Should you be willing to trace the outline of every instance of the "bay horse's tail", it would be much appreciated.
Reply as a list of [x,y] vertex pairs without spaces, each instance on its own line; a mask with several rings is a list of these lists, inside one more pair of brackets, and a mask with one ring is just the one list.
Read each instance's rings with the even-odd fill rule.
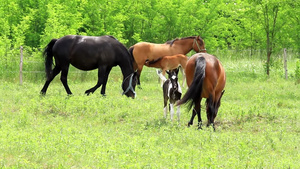
[[54,45],[57,40],[58,39],[52,39],[48,45],[46,46],[44,51],[43,54],[45,58],[45,69],[47,78],[49,78],[52,71],[53,58],[53,54],[52,49]]
[[178,105],[185,104],[183,103],[189,102],[188,106],[188,110],[190,110],[192,106],[196,103],[199,103],[201,96],[202,92],[202,88],[205,76],[206,61],[204,57],[198,57],[195,62],[195,69],[194,76],[193,80],[186,93],[183,97],[177,104]]

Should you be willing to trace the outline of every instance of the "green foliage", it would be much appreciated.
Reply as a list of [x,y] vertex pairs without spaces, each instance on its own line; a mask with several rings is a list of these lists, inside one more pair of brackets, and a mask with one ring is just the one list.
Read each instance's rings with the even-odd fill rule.
[[[270,59],[266,58],[267,54],[274,55],[283,48],[291,48],[298,52],[300,48],[299,19],[299,2],[290,0],[279,1],[279,0],[270,1],[266,0],[250,0],[246,1],[236,0],[225,1],[221,0],[204,1],[196,0],[175,1],[157,0],[144,1],[138,0],[134,1],[124,0],[76,0],[72,1],[50,0],[46,1],[36,0],[0,0],[2,5],[0,5],[0,60],[4,67],[9,67],[8,63],[15,62],[20,45],[29,49],[42,49],[51,39],[61,37],[70,34],[77,34],[94,36],[98,36],[108,34],[114,36],[128,47],[138,42],[143,41],[158,43],[163,43],[174,38],[200,35],[205,41],[206,47],[209,51],[233,49],[236,50],[243,50],[248,49],[252,51],[259,50],[265,50],[266,54],[264,58],[268,63]],[[29,55],[35,55],[35,53],[29,53]]]
[[299,58],[296,62],[295,76],[297,83],[300,83],[300,62]]

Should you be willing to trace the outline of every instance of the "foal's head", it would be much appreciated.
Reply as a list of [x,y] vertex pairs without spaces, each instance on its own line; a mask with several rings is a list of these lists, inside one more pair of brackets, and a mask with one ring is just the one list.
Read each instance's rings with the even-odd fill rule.
[[178,69],[169,70],[171,71],[166,71],[168,75],[170,82],[172,85],[172,89],[175,91],[179,90],[178,89],[178,75],[179,69],[177,68]]

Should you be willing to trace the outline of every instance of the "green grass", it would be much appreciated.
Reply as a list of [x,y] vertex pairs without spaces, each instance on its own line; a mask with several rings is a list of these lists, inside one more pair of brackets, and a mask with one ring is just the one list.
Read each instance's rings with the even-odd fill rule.
[[[246,60],[232,61],[224,59],[223,64],[227,73],[227,82],[222,102],[216,121],[216,133],[210,128],[203,127],[203,130],[197,130],[195,125],[189,128],[186,125],[191,115],[185,107],[181,107],[181,120],[179,123],[163,119],[163,100],[161,87],[154,69],[145,69],[141,78],[142,89],[136,89],[137,99],[129,99],[122,95],[120,75],[118,68],[113,69],[107,86],[106,97],[101,97],[99,88],[93,95],[84,96],[84,91],[90,88],[96,84],[96,76],[95,72],[80,74],[70,74],[69,84],[74,96],[67,95],[58,77],[50,84],[46,96],[40,96],[39,92],[43,86],[44,80],[24,82],[22,86],[15,82],[1,82],[0,87],[0,168],[299,168],[300,164],[300,127],[299,123],[300,95],[299,87],[292,78],[284,81],[282,74],[274,73],[269,77],[265,76],[261,61]],[[205,125],[207,120],[204,107],[202,110],[202,117]],[[88,80],[82,82],[85,78],[89,75]]]

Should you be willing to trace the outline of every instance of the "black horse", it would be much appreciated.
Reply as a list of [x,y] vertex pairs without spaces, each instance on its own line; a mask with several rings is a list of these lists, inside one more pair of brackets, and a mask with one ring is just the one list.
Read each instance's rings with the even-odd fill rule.
[[[68,35],[58,39],[52,39],[46,47],[44,51],[45,61],[45,66],[47,78],[44,86],[41,91],[42,94],[46,94],[47,88],[56,75],[61,72],[61,81],[68,95],[72,94],[67,83],[67,77],[70,64],[79,69],[87,71],[91,70],[98,69],[98,81],[96,85],[90,89],[84,92],[88,95],[93,92],[102,85],[101,94],[105,96],[105,91],[108,77],[112,67],[119,65],[123,75],[123,79],[122,88],[126,96],[134,98],[135,96],[135,88],[137,81],[137,74],[133,68],[133,57],[129,53],[126,47],[112,36],[101,36],[97,37],[89,36]],[[55,66],[52,71],[53,55],[55,59]]]
[[[163,76],[161,71],[159,69],[157,72],[158,75],[164,83],[163,84],[163,88],[164,106],[164,116],[166,119],[167,115],[168,110],[167,105],[169,99],[169,104],[170,118],[173,122],[174,110],[174,106],[177,101],[180,100],[182,93],[180,86],[178,82],[178,74],[179,68],[167,71],[166,71],[168,75],[168,79],[167,79]],[[178,123],[180,120],[180,106],[177,106],[177,111]]]

